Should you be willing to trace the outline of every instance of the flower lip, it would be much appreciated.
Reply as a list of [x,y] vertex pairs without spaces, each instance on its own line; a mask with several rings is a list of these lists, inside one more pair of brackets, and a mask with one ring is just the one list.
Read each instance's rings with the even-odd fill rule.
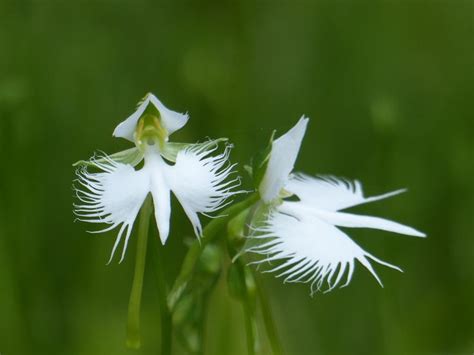
[[158,112],[162,127],[166,130],[168,136],[183,127],[187,122],[190,117],[186,114],[179,113],[166,108],[160,100],[156,96],[149,92],[139,104],[135,112],[117,126],[113,132],[113,136],[127,139],[132,142],[134,142],[134,136],[137,126],[138,121],[142,117],[149,105],[152,105]]
[[[173,165],[168,164],[162,156],[158,145],[148,146],[146,140],[141,156],[144,160],[144,166],[136,170],[133,165],[117,161],[106,155],[92,158],[88,165],[82,165],[77,171],[78,178],[75,190],[79,203],[74,205],[74,212],[80,221],[92,223],[106,223],[108,227],[98,232],[120,228],[111,254],[112,258],[119,244],[124,240],[121,260],[123,260],[134,223],[140,209],[148,193],[153,197],[155,219],[161,241],[165,243],[169,234],[171,209],[170,200],[171,192],[175,195],[189,219],[198,238],[202,237],[202,229],[198,214],[208,215],[226,206],[232,196],[243,191],[233,191],[241,183],[238,178],[227,180],[234,172],[234,164],[229,164],[230,144],[221,154],[212,155],[218,148],[217,143],[211,141],[205,144],[197,144],[179,150]],[[98,169],[100,172],[88,172],[88,166]]]
[[424,233],[413,228],[384,218],[356,214],[340,211],[350,207],[377,201],[397,195],[406,190],[402,189],[370,197],[365,196],[360,182],[337,178],[333,176],[317,177],[299,174],[293,176],[285,187],[300,199],[296,201],[284,201],[273,209],[263,226],[257,226],[254,234],[249,237],[255,240],[246,251],[258,254],[266,257],[252,263],[257,264],[280,261],[278,265],[273,267],[267,272],[280,272],[277,277],[285,277],[285,282],[307,282],[311,284],[311,293],[322,290],[324,282],[328,284],[327,293],[340,283],[344,275],[348,275],[346,281],[342,287],[347,286],[351,280],[356,260],[360,262],[374,277],[382,285],[381,281],[370,261],[401,271],[401,269],[376,257],[363,249],[357,244],[343,231],[338,228],[366,228],[382,230],[415,237],[427,237]]
[[[342,282],[344,287],[350,283],[355,267],[355,260],[359,261],[373,276],[382,287],[382,282],[370,262],[371,259],[377,263],[402,272],[400,268],[377,258],[360,247],[345,233],[333,225],[320,219],[305,215],[294,216],[276,211],[271,214],[266,226],[260,228],[262,234],[253,238],[258,238],[263,242],[259,245],[254,247],[248,251],[264,256],[264,258],[251,263],[255,264],[264,264],[280,261],[277,265],[273,265],[263,272],[277,273],[276,277],[283,277],[285,283],[294,283],[299,282],[311,284],[311,294],[320,291],[329,292]],[[324,283],[327,283],[327,289],[323,290]],[[346,276],[346,281],[341,280]]]

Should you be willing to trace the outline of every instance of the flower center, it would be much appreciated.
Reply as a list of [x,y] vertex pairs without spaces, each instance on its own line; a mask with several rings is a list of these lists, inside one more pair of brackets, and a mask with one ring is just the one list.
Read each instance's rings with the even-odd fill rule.
[[146,149],[146,146],[151,146],[155,145],[162,150],[164,144],[168,139],[168,134],[167,130],[163,127],[160,121],[159,117],[154,114],[145,113],[139,120],[134,134],[136,146],[143,151]]

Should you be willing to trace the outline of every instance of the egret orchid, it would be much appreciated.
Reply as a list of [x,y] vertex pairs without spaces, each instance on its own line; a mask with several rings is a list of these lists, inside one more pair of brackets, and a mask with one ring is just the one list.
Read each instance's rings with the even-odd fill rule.
[[[124,236],[124,241],[121,259],[122,262],[136,217],[148,194],[153,197],[154,213],[161,242],[166,243],[170,229],[170,196],[173,192],[192,224],[197,238],[202,237],[202,229],[198,214],[208,214],[214,212],[226,204],[226,200],[235,193],[232,189],[239,184],[239,179],[227,180],[232,171],[233,165],[228,162],[230,148],[229,144],[221,154],[213,155],[222,139],[196,144],[174,143],[169,141],[169,136],[187,123],[188,115],[175,112],[168,109],[150,92],[139,104],[136,111],[116,127],[113,135],[135,143],[136,147],[111,155],[102,155],[94,157],[86,162],[80,162],[77,172],[79,186],[76,190],[77,197],[81,202],[75,205],[75,213],[81,221],[93,223],[106,223],[108,227],[97,232],[103,232],[119,228],[118,234],[111,254],[111,259]],[[89,172],[90,167],[100,172]],[[138,167],[143,160],[143,166]]]
[[[355,259],[359,261],[377,280],[382,285],[381,281],[371,265],[370,260],[401,271],[398,267],[381,260],[361,248],[344,232],[337,227],[362,228],[371,228],[424,238],[425,234],[407,226],[381,218],[354,214],[340,211],[350,207],[387,198],[406,191],[399,190],[373,197],[365,197],[360,182],[332,177],[312,177],[302,174],[291,174],[308,122],[307,118],[302,117],[292,129],[272,143],[265,173],[259,188],[262,201],[271,206],[265,220],[254,229],[250,237],[253,241],[246,251],[266,256],[254,263],[261,264],[282,261],[267,272],[279,272],[277,276],[285,278],[285,282],[310,282],[312,293],[321,290],[325,281],[328,285],[327,291],[331,290],[340,283],[347,270],[347,278],[344,286],[348,285],[353,275]],[[297,200],[288,200],[288,196],[294,196]]]

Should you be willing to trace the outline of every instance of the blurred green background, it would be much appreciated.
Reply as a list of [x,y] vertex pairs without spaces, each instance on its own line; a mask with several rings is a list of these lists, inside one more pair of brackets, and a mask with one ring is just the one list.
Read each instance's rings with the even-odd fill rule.
[[[362,180],[369,195],[407,186],[409,193],[377,204],[360,207],[359,211],[387,217],[416,227],[430,236],[425,240],[366,230],[351,231],[350,235],[368,251],[405,269],[403,274],[377,266],[386,288],[381,288],[359,264],[350,287],[310,298],[307,285],[284,285],[270,275],[263,276],[287,354],[471,354],[474,350],[474,179],[474,1],[248,1],[122,1],[0,0],[0,292],[0,354],[157,354],[159,346],[157,287],[151,264],[147,270],[143,309],[144,347],[139,353],[125,349],[125,321],[134,263],[134,240],[123,263],[105,266],[116,234],[92,235],[85,233],[92,226],[75,222],[71,211],[73,162],[90,157],[98,149],[111,153],[130,147],[128,142],[111,137],[114,127],[132,112],[137,101],[148,91],[154,92],[169,108],[192,115],[189,124],[171,138],[177,141],[196,141],[208,137],[228,137],[235,145],[231,160],[244,164],[264,146],[273,128],[283,134],[303,113],[311,118],[296,168],[307,173],[329,173]],[[209,355],[245,354],[245,338],[240,304],[230,298],[223,281],[211,298],[207,337]],[[172,218],[172,234],[165,248],[166,272],[172,282],[186,249],[184,239],[192,237],[192,228],[176,202]]]

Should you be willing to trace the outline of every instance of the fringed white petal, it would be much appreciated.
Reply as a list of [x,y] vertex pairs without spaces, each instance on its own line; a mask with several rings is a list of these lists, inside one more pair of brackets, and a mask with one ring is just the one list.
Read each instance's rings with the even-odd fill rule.
[[238,178],[228,181],[226,181],[232,171],[233,166],[228,161],[230,150],[230,146],[228,146],[223,153],[216,156],[210,156],[217,148],[216,144],[209,150],[209,144],[188,149],[184,149],[177,154],[175,165],[170,167],[167,174],[167,180],[171,189],[179,201],[192,224],[194,228],[195,233],[198,237],[202,237],[202,228],[198,217],[198,213],[205,214],[212,213],[226,205],[226,201],[230,196],[239,193],[232,190],[241,183]]
[[272,148],[266,171],[259,188],[260,195],[263,201],[268,202],[278,198],[280,192],[287,182],[289,175],[293,169],[298,154],[300,149],[301,143],[307,127],[308,119],[302,116],[296,125],[285,134],[277,139],[272,144]]
[[296,195],[304,203],[314,207],[329,211],[335,211],[361,204],[375,201],[387,198],[405,192],[405,188],[381,195],[368,198],[364,197],[362,187],[359,181],[352,181],[331,176],[313,177],[303,174],[298,174],[291,177],[285,188]]
[[381,281],[370,263],[370,259],[378,263],[400,271],[398,267],[387,263],[373,256],[361,248],[339,229],[314,216],[300,215],[296,217],[274,211],[269,217],[266,225],[258,230],[262,233],[253,238],[260,238],[262,243],[247,250],[248,251],[266,256],[255,264],[266,264],[281,261],[267,271],[277,273],[277,277],[284,277],[284,282],[306,282],[311,284],[311,290],[312,294],[318,291],[322,291],[326,282],[326,293],[339,285],[345,276],[345,282],[341,287],[347,286],[351,280],[354,269],[355,260],[359,261],[374,277],[382,286]]
[[134,140],[134,134],[137,123],[149,104],[151,104],[159,111],[162,124],[167,131],[169,135],[181,128],[187,123],[189,116],[186,114],[179,113],[168,109],[162,103],[156,96],[149,92],[139,105],[136,111],[116,127],[113,134],[116,137],[121,137],[133,142]]
[[134,222],[149,190],[148,176],[142,171],[135,171],[132,166],[116,162],[106,157],[98,159],[93,158],[91,162],[103,172],[91,173],[84,167],[77,170],[77,180],[76,193],[80,203],[75,205],[75,213],[81,221],[93,223],[105,223],[111,226],[98,232],[111,230],[121,225],[110,258],[111,260],[124,234],[125,238],[121,260],[123,260]]

